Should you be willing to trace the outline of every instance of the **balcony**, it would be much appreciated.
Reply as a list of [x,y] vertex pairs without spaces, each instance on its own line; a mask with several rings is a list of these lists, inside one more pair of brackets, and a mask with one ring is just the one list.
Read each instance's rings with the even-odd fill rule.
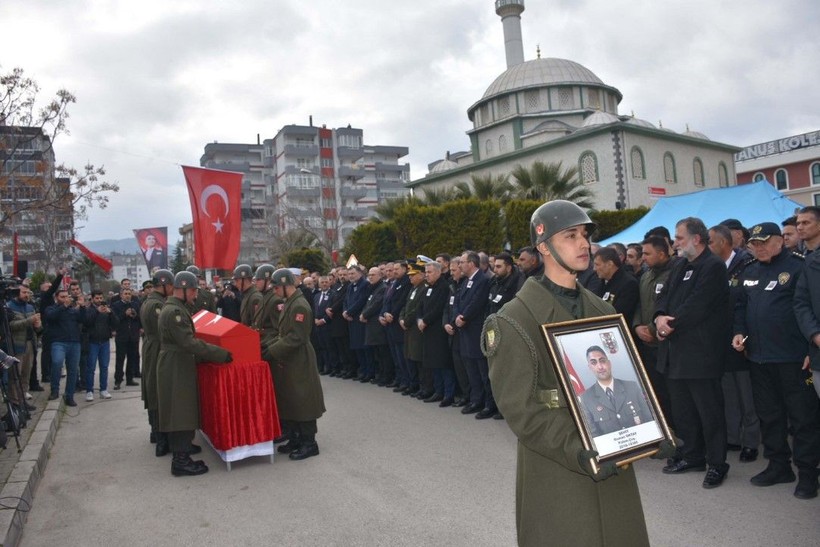
[[409,164],[405,164],[404,165],[387,163],[377,162],[375,164],[375,171],[392,172],[409,172]]
[[340,194],[342,198],[357,199],[361,199],[367,195],[367,188],[351,187],[342,187],[340,190]]
[[307,208],[296,207],[292,207],[287,211],[291,216],[304,219],[315,217],[320,218],[321,216],[319,209]]
[[290,198],[320,198],[320,188],[317,187],[313,188],[305,188],[297,186],[288,185],[286,189],[287,195]]
[[341,211],[343,217],[350,218],[368,218],[372,213],[371,209],[360,207],[343,207]]
[[338,173],[339,177],[347,178],[360,179],[366,177],[366,170],[359,168],[353,168],[344,166],[338,167]]
[[318,145],[304,145],[288,144],[284,146],[284,152],[285,156],[296,157],[316,157],[319,153],[319,149]]
[[204,167],[212,169],[225,170],[223,171],[241,172],[246,173],[250,171],[250,162],[230,161],[231,162],[209,161],[205,163]]
[[362,149],[345,146],[338,146],[336,149],[336,153],[339,158],[343,158],[351,160],[355,160],[363,157],[363,153]]

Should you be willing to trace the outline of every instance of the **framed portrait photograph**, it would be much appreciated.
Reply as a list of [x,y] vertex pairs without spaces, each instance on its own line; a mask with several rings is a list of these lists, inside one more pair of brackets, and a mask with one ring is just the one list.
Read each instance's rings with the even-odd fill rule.
[[660,442],[667,439],[674,443],[674,439],[661,410],[626,323],[621,315],[608,316],[542,325],[543,334],[571,413],[576,423],[586,449],[598,452],[596,465],[605,461],[623,465],[656,453]]

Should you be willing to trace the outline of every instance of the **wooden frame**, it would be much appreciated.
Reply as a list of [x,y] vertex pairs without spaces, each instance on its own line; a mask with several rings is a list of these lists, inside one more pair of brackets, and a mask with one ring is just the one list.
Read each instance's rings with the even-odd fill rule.
[[626,323],[620,314],[558,323],[544,324],[541,328],[568,406],[577,426],[585,448],[599,453],[591,465],[596,472],[600,463],[611,462],[621,466],[656,453],[661,442],[667,439],[674,444],[674,438],[668,426]]

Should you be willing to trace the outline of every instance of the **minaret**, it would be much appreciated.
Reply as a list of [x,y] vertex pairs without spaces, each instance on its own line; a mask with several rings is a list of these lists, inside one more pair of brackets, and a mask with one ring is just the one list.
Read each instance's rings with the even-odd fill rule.
[[520,15],[525,10],[524,0],[495,0],[495,8],[496,14],[500,16],[502,21],[504,36],[507,67],[508,69],[524,62],[523,46]]

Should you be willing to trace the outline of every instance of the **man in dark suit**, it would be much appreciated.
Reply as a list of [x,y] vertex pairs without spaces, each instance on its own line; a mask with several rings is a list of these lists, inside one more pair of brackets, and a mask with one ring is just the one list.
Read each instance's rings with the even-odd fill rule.
[[317,363],[320,375],[328,375],[333,369],[332,340],[330,330],[330,324],[331,320],[327,313],[327,309],[330,304],[330,279],[326,276],[319,277],[319,290],[313,297],[314,325],[311,336],[311,340],[317,355]]
[[480,348],[481,332],[486,310],[490,286],[489,280],[480,270],[480,258],[476,252],[468,251],[462,255],[459,265],[465,279],[458,294],[457,305],[454,310],[456,327],[459,331],[460,350],[470,381],[470,403],[461,410],[463,414],[477,413],[475,418],[482,419],[494,417],[498,412],[492,393],[489,378],[488,363]]
[[596,383],[584,392],[580,398],[584,406],[591,432],[593,436],[603,435],[652,421],[653,417],[642,392],[637,382],[617,379],[613,378],[611,361],[604,350],[598,346],[591,346],[586,350],[587,362],[590,370],[596,377]]
[[370,294],[364,307],[359,317],[359,321],[365,323],[365,345],[371,353],[371,359],[375,359],[375,378],[371,375],[370,383],[376,383],[382,387],[393,382],[394,368],[387,341],[385,330],[379,321],[381,310],[387,287],[382,281],[382,275],[379,267],[372,267],[368,272],[367,280],[370,285]]
[[355,366],[353,365],[354,359],[350,350],[350,344],[348,323],[342,315],[346,295],[348,290],[347,271],[344,267],[339,267],[336,271],[337,281],[332,286],[329,306],[326,310],[327,316],[331,318],[330,332],[335,350],[335,359],[331,376],[341,377],[345,379],[355,377],[355,372],[351,373]]
[[617,312],[622,314],[627,321],[633,318],[635,310],[639,303],[639,285],[635,276],[622,267],[622,262],[616,250],[610,247],[604,247],[595,252],[593,264],[596,274],[602,282],[593,292],[614,307]]
[[386,291],[380,315],[379,321],[385,328],[388,342],[395,369],[395,378],[393,388],[394,392],[403,392],[411,386],[411,379],[415,374],[415,370],[411,375],[404,353],[404,332],[399,323],[400,314],[407,300],[407,296],[411,285],[407,270],[407,263],[403,261],[395,261],[392,265],[388,263],[387,268],[390,273],[392,280]]
[[167,268],[167,256],[162,248],[157,245],[157,241],[154,235],[149,233],[144,240],[144,247],[142,251],[145,258],[148,271],[150,273],[156,268]]
[[444,329],[442,318],[449,299],[450,291],[449,285],[443,274],[443,266],[437,262],[426,263],[425,270],[426,288],[422,293],[418,311],[417,325],[422,334],[423,356],[422,367],[432,371],[434,387],[434,393],[424,399],[425,403],[441,402],[441,406],[451,406],[454,400],[455,386],[455,378],[449,345],[449,336]]
[[700,219],[689,217],[677,222],[675,234],[675,248],[684,259],[675,264],[658,298],[654,320],[659,340],[658,370],[666,374],[672,409],[678,435],[684,442],[680,456],[663,469],[664,473],[677,474],[693,471],[702,471],[709,467],[703,482],[703,488],[713,488],[721,485],[728,472],[729,465],[726,461],[727,439],[723,394],[720,381],[723,373],[726,344],[731,327],[729,311],[729,291],[726,265],[708,249],[708,230]]
[[[375,377],[375,373],[371,351],[365,345],[365,324],[359,321],[359,317],[368,297],[372,292],[363,274],[361,266],[353,265],[348,272],[348,277],[350,284],[344,303],[342,317],[348,321],[350,348],[358,362],[358,380],[367,381]],[[356,369],[351,367],[350,374],[356,375]]]

